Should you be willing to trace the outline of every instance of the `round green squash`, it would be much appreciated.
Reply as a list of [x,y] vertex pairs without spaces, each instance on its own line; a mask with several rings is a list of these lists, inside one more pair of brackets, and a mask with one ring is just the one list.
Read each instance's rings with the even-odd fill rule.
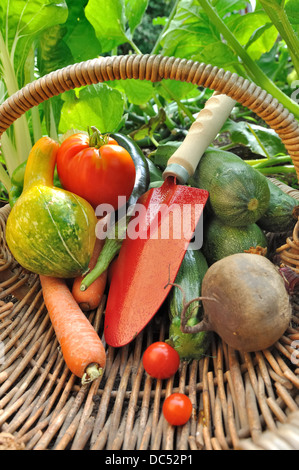
[[223,223],[222,221],[215,217],[214,217],[207,221],[204,228],[204,237],[202,251],[209,265],[211,265],[217,261],[227,256],[238,253],[241,253],[249,250],[253,252],[260,247],[266,250],[267,248],[267,239],[264,233],[258,225],[254,223],[244,227],[232,227]]
[[13,207],[8,217],[6,228],[6,238],[9,249],[20,265],[34,273],[56,277],[67,278],[73,278],[86,272],[94,247],[96,237],[95,230],[97,220],[93,209],[87,201],[72,193],[52,186],[57,146],[50,138],[42,138],[33,148],[29,156],[26,168],[23,192]]
[[270,198],[270,193],[266,177],[250,166],[239,157],[229,152],[218,150],[209,150],[204,154],[194,175],[189,182],[192,186],[198,187],[207,190],[209,193],[208,207],[212,213],[225,223],[232,226],[245,226],[255,222],[262,217],[268,207]]
[[297,220],[297,218],[293,216],[294,209],[299,205],[299,201],[294,198],[290,195],[281,190],[281,188],[276,185],[271,181],[267,179],[268,184],[270,191],[270,199],[268,207],[266,211],[263,215],[257,222],[257,223],[263,230],[271,232],[287,232],[293,230]]

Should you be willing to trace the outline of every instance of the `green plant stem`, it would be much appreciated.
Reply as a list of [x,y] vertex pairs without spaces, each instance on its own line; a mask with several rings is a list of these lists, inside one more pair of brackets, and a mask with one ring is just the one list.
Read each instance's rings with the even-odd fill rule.
[[159,50],[161,47],[161,40],[165,32],[168,28],[170,24],[170,23],[174,17],[177,9],[178,4],[180,0],[175,0],[175,1],[170,14],[167,21],[164,26],[164,27],[160,33],[153,48],[151,52],[151,54],[157,54]]
[[283,156],[272,158],[271,159],[267,161],[267,165],[258,164],[260,165],[258,166],[264,166],[262,167],[269,166],[271,165],[269,164],[275,165],[279,165],[287,163],[291,163],[292,164],[293,162],[291,157],[286,155],[287,156]]
[[130,44],[133,49],[135,53],[139,54],[143,54],[142,53],[138,47],[134,42],[135,41],[131,40],[128,38],[127,42]]
[[[165,123],[165,124],[170,131],[172,131],[176,126],[175,122],[166,114]],[[158,108],[162,108],[162,105],[158,96],[159,95],[155,95],[153,98],[155,102],[158,107]]]
[[244,160],[247,164],[254,167],[254,166],[259,165],[259,164],[267,161],[268,163],[268,160],[264,158],[262,158],[260,159]]
[[[33,138],[34,142],[37,142],[42,136],[42,129],[40,117],[39,110],[38,106],[34,106],[31,110]],[[34,82],[35,78],[34,73],[34,68],[35,52],[33,44],[29,51],[27,58],[25,62],[25,77],[26,83]]]
[[[16,150],[17,148],[17,161],[11,162],[13,168],[17,167],[21,163],[27,159],[29,153],[32,146],[28,125],[26,117],[22,114],[13,124],[15,140]],[[13,65],[10,59],[9,53],[1,32],[0,33],[0,46],[2,67],[2,71],[3,79],[5,83],[7,90],[9,96],[10,96],[17,92],[19,88],[14,70]],[[9,155],[10,160],[12,160],[12,155]],[[8,158],[8,155],[4,156],[6,158]]]
[[283,4],[280,5],[276,2],[264,0],[259,0],[263,8],[270,19],[278,31],[281,37],[285,42],[288,48],[289,53],[291,57],[293,64],[298,76],[299,76],[299,40],[292,27],[285,11]]
[[5,82],[7,90],[9,96],[13,95],[14,93],[18,91],[18,85],[14,70],[10,58],[5,42],[2,35],[1,30],[0,32],[0,42],[1,60],[3,68],[2,72],[3,78]]
[[296,170],[295,170],[294,166],[278,166],[280,167],[275,166],[273,167],[271,167],[259,168],[258,171],[265,175],[276,174],[296,174]]
[[0,166],[0,180],[3,184],[8,193],[11,187],[11,183],[10,178],[7,173],[5,169],[1,163]]
[[178,106],[189,118],[192,123],[193,121],[194,123],[195,119],[190,111],[181,101],[176,98],[175,94],[173,94],[169,88],[170,87],[167,87],[166,83],[162,81],[161,84],[161,85],[164,89],[168,93],[172,100],[176,102]]
[[4,132],[2,136],[1,137],[1,147],[4,157],[9,156],[10,157],[5,159],[5,163],[6,169],[9,175],[13,174],[14,169],[18,166],[19,157],[18,159],[17,151],[14,145],[7,132]]
[[257,169],[284,164],[287,163],[292,163],[292,161],[291,157],[287,156],[282,156],[278,157],[266,158],[257,160],[253,160],[254,163],[249,163],[251,162],[246,160],[246,163],[248,163],[252,166]]
[[159,142],[157,141],[153,135],[148,137],[150,138],[150,139],[154,146],[157,147],[159,146]]
[[[180,109],[188,116],[192,123],[195,120],[192,114],[187,107],[183,105],[181,101],[177,99],[175,95],[171,92],[165,83],[166,82],[161,81],[160,84],[169,95],[171,98],[171,99],[175,101]],[[129,41],[128,39],[128,41],[137,54],[141,54],[141,52],[133,41]]]
[[230,143],[219,147],[219,150],[227,151],[237,146],[236,145],[235,143]]
[[263,144],[261,140],[260,140],[258,136],[251,126],[247,123],[247,126],[257,141],[263,151],[265,155],[268,160],[271,158],[269,153],[268,152],[266,148]]
[[277,87],[260,68],[257,64],[249,55],[234,36],[222,20],[215,9],[213,8],[208,0],[197,0],[205,12],[232,49],[233,49],[242,61],[244,67],[249,78],[274,97],[298,119],[299,119],[299,106]]

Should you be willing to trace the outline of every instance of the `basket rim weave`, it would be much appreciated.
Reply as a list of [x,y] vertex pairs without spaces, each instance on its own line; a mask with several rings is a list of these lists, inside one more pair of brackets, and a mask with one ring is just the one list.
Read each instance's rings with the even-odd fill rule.
[[[202,449],[298,449],[299,413],[299,368],[292,368],[291,357],[297,352],[292,339],[299,337],[299,319],[297,305],[295,301],[294,323],[272,350],[240,355],[214,337],[210,355],[192,363],[182,363],[177,377],[164,381],[155,381],[145,375],[140,358],[144,347],[156,336],[151,324],[128,346],[117,352],[108,346],[106,375],[87,387],[81,387],[64,365],[44,307],[38,278],[22,269],[12,257],[5,243],[5,224],[10,208],[6,206],[0,209],[1,246],[0,283],[0,341],[4,342],[7,358],[0,366],[0,449],[2,444],[1,433],[8,433],[15,444],[30,449],[135,449],[197,450]],[[299,126],[293,115],[275,99],[255,84],[235,74],[211,65],[178,58],[155,55],[132,54],[121,56],[103,57],[72,65],[53,72],[27,85],[0,105],[0,137],[16,120],[33,107],[52,97],[74,88],[111,80],[141,79],[156,82],[167,79],[189,82],[227,95],[256,114],[278,134],[292,159],[299,179]],[[163,421],[160,411],[162,399],[173,390],[185,391],[191,397],[194,408],[190,422],[177,431]],[[90,319],[96,329],[100,329],[105,307],[103,302],[96,312],[91,312]],[[165,336],[165,327],[159,323],[159,340]]]
[[137,79],[158,82],[165,78],[190,83],[214,90],[219,93],[225,94],[254,112],[270,126],[280,137],[291,157],[298,175],[299,155],[298,143],[299,127],[295,118],[279,101],[260,87],[235,73],[230,72],[212,65],[184,59],[151,54],[134,54],[130,55],[102,57],[74,64],[52,72],[30,83],[8,98],[0,106],[0,137],[7,128],[20,116],[33,107],[52,97],[74,88],[91,84],[113,80]]

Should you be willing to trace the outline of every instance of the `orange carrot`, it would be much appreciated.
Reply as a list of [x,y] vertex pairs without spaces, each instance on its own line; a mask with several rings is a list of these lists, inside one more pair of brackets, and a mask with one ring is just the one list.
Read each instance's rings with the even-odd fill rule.
[[[84,291],[80,290],[80,286],[84,276],[79,276],[74,280],[72,290],[72,295],[83,311],[91,310],[97,308],[100,303],[104,293],[107,282],[107,269]],[[104,245],[105,240],[97,238],[95,244],[94,250],[89,265],[89,269],[90,271],[95,267],[100,253]]]
[[93,327],[74,299],[64,279],[40,275],[40,279],[42,287],[44,300],[45,304],[65,361],[70,371],[80,378],[83,384],[90,382],[102,375],[106,362],[106,355],[104,345]]

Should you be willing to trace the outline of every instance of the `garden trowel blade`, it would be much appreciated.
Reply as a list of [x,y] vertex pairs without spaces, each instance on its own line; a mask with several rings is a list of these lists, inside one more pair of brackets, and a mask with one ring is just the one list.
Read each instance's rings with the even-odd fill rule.
[[190,245],[196,244],[199,249],[202,243],[200,218],[208,198],[208,191],[177,184],[175,178],[168,176],[161,187],[150,190],[139,199],[135,207],[135,213],[130,219],[118,258],[108,294],[105,317],[104,333],[107,344],[114,347],[121,347],[132,341],[151,320],[162,304],[171,289],[186,251]]

